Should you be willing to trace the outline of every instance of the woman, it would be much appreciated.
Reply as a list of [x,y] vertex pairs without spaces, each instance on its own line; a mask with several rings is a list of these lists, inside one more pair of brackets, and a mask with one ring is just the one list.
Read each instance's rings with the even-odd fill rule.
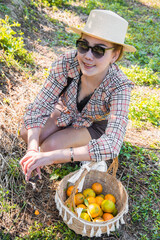
[[[29,146],[27,152],[20,162],[27,181],[29,180],[32,171],[36,169],[40,177],[40,168],[46,165],[71,162],[76,161],[99,161],[112,159],[118,155],[122,144],[126,129],[130,94],[133,84],[123,73],[115,63],[122,55],[123,51],[134,52],[135,48],[132,46],[124,44],[124,41],[128,25],[127,21],[111,11],[101,10],[93,10],[90,14],[83,30],[72,27],[70,28],[81,36],[76,42],[77,50],[65,53],[53,64],[49,75],[42,89],[36,98],[33,104],[29,106],[24,118],[24,126],[21,130],[21,136]],[[41,151],[37,152],[40,146]]]

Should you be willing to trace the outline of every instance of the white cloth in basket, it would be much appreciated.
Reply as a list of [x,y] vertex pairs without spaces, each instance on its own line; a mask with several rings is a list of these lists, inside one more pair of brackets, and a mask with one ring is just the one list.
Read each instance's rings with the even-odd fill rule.
[[[79,179],[82,173],[86,168],[88,172],[91,170],[95,170],[103,172],[106,172],[107,170],[107,165],[105,161],[100,161],[102,162],[95,162],[95,164],[91,167],[89,166],[91,162],[86,162],[83,164],[82,162],[82,165],[79,171],[72,176],[68,181],[69,182],[73,184]],[[79,191],[81,192],[82,190],[85,178],[85,176],[81,181],[78,186]]]

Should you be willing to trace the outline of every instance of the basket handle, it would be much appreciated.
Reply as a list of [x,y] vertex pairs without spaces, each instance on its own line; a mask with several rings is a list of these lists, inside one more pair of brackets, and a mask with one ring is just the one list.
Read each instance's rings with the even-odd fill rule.
[[116,177],[116,175],[118,168],[118,157],[115,157],[107,170],[107,174],[108,172],[110,174],[112,170],[112,176]]

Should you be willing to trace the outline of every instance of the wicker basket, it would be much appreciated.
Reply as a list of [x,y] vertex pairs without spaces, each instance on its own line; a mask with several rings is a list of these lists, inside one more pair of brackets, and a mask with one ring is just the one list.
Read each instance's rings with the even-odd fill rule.
[[[102,172],[95,170],[89,169],[91,170],[85,169],[82,173],[80,179],[76,180],[75,186],[71,195],[67,201],[66,200],[67,199],[66,194],[66,190],[68,186],[68,181],[73,175],[79,171],[79,170],[75,172],[71,173],[63,178],[58,187],[56,192],[55,199],[56,205],[60,215],[62,216],[63,220],[68,226],[71,229],[77,233],[83,236],[94,237],[92,236],[100,237],[104,233],[110,234],[110,231],[115,231],[115,228],[119,229],[119,223],[124,224],[123,215],[128,212],[128,196],[126,191],[124,187],[120,181],[116,179],[116,174],[118,166],[118,158],[115,158],[109,168],[107,172]],[[94,182],[98,182],[102,184],[103,188],[103,195],[109,193],[114,195],[116,199],[116,207],[118,210],[118,214],[112,219],[108,221],[102,222],[89,222],[78,217],[76,210],[75,212],[71,211],[72,207],[75,209],[74,201],[73,200],[76,190],[80,182],[85,176],[84,186],[83,184],[83,189],[92,187],[91,186]],[[67,202],[73,203],[74,204],[70,204],[70,210],[66,205]],[[92,167],[94,163],[90,163],[90,168]],[[108,173],[112,171],[112,175]]]

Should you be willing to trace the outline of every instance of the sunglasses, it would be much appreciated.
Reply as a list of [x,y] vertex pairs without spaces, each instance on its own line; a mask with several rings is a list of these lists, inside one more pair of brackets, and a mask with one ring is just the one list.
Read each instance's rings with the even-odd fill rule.
[[77,40],[76,43],[77,50],[82,54],[86,53],[90,50],[88,49],[91,49],[91,51],[94,57],[96,58],[100,58],[104,56],[106,50],[110,50],[116,48],[114,47],[105,48],[98,45],[92,46],[94,47],[89,46],[87,42],[82,40]]

